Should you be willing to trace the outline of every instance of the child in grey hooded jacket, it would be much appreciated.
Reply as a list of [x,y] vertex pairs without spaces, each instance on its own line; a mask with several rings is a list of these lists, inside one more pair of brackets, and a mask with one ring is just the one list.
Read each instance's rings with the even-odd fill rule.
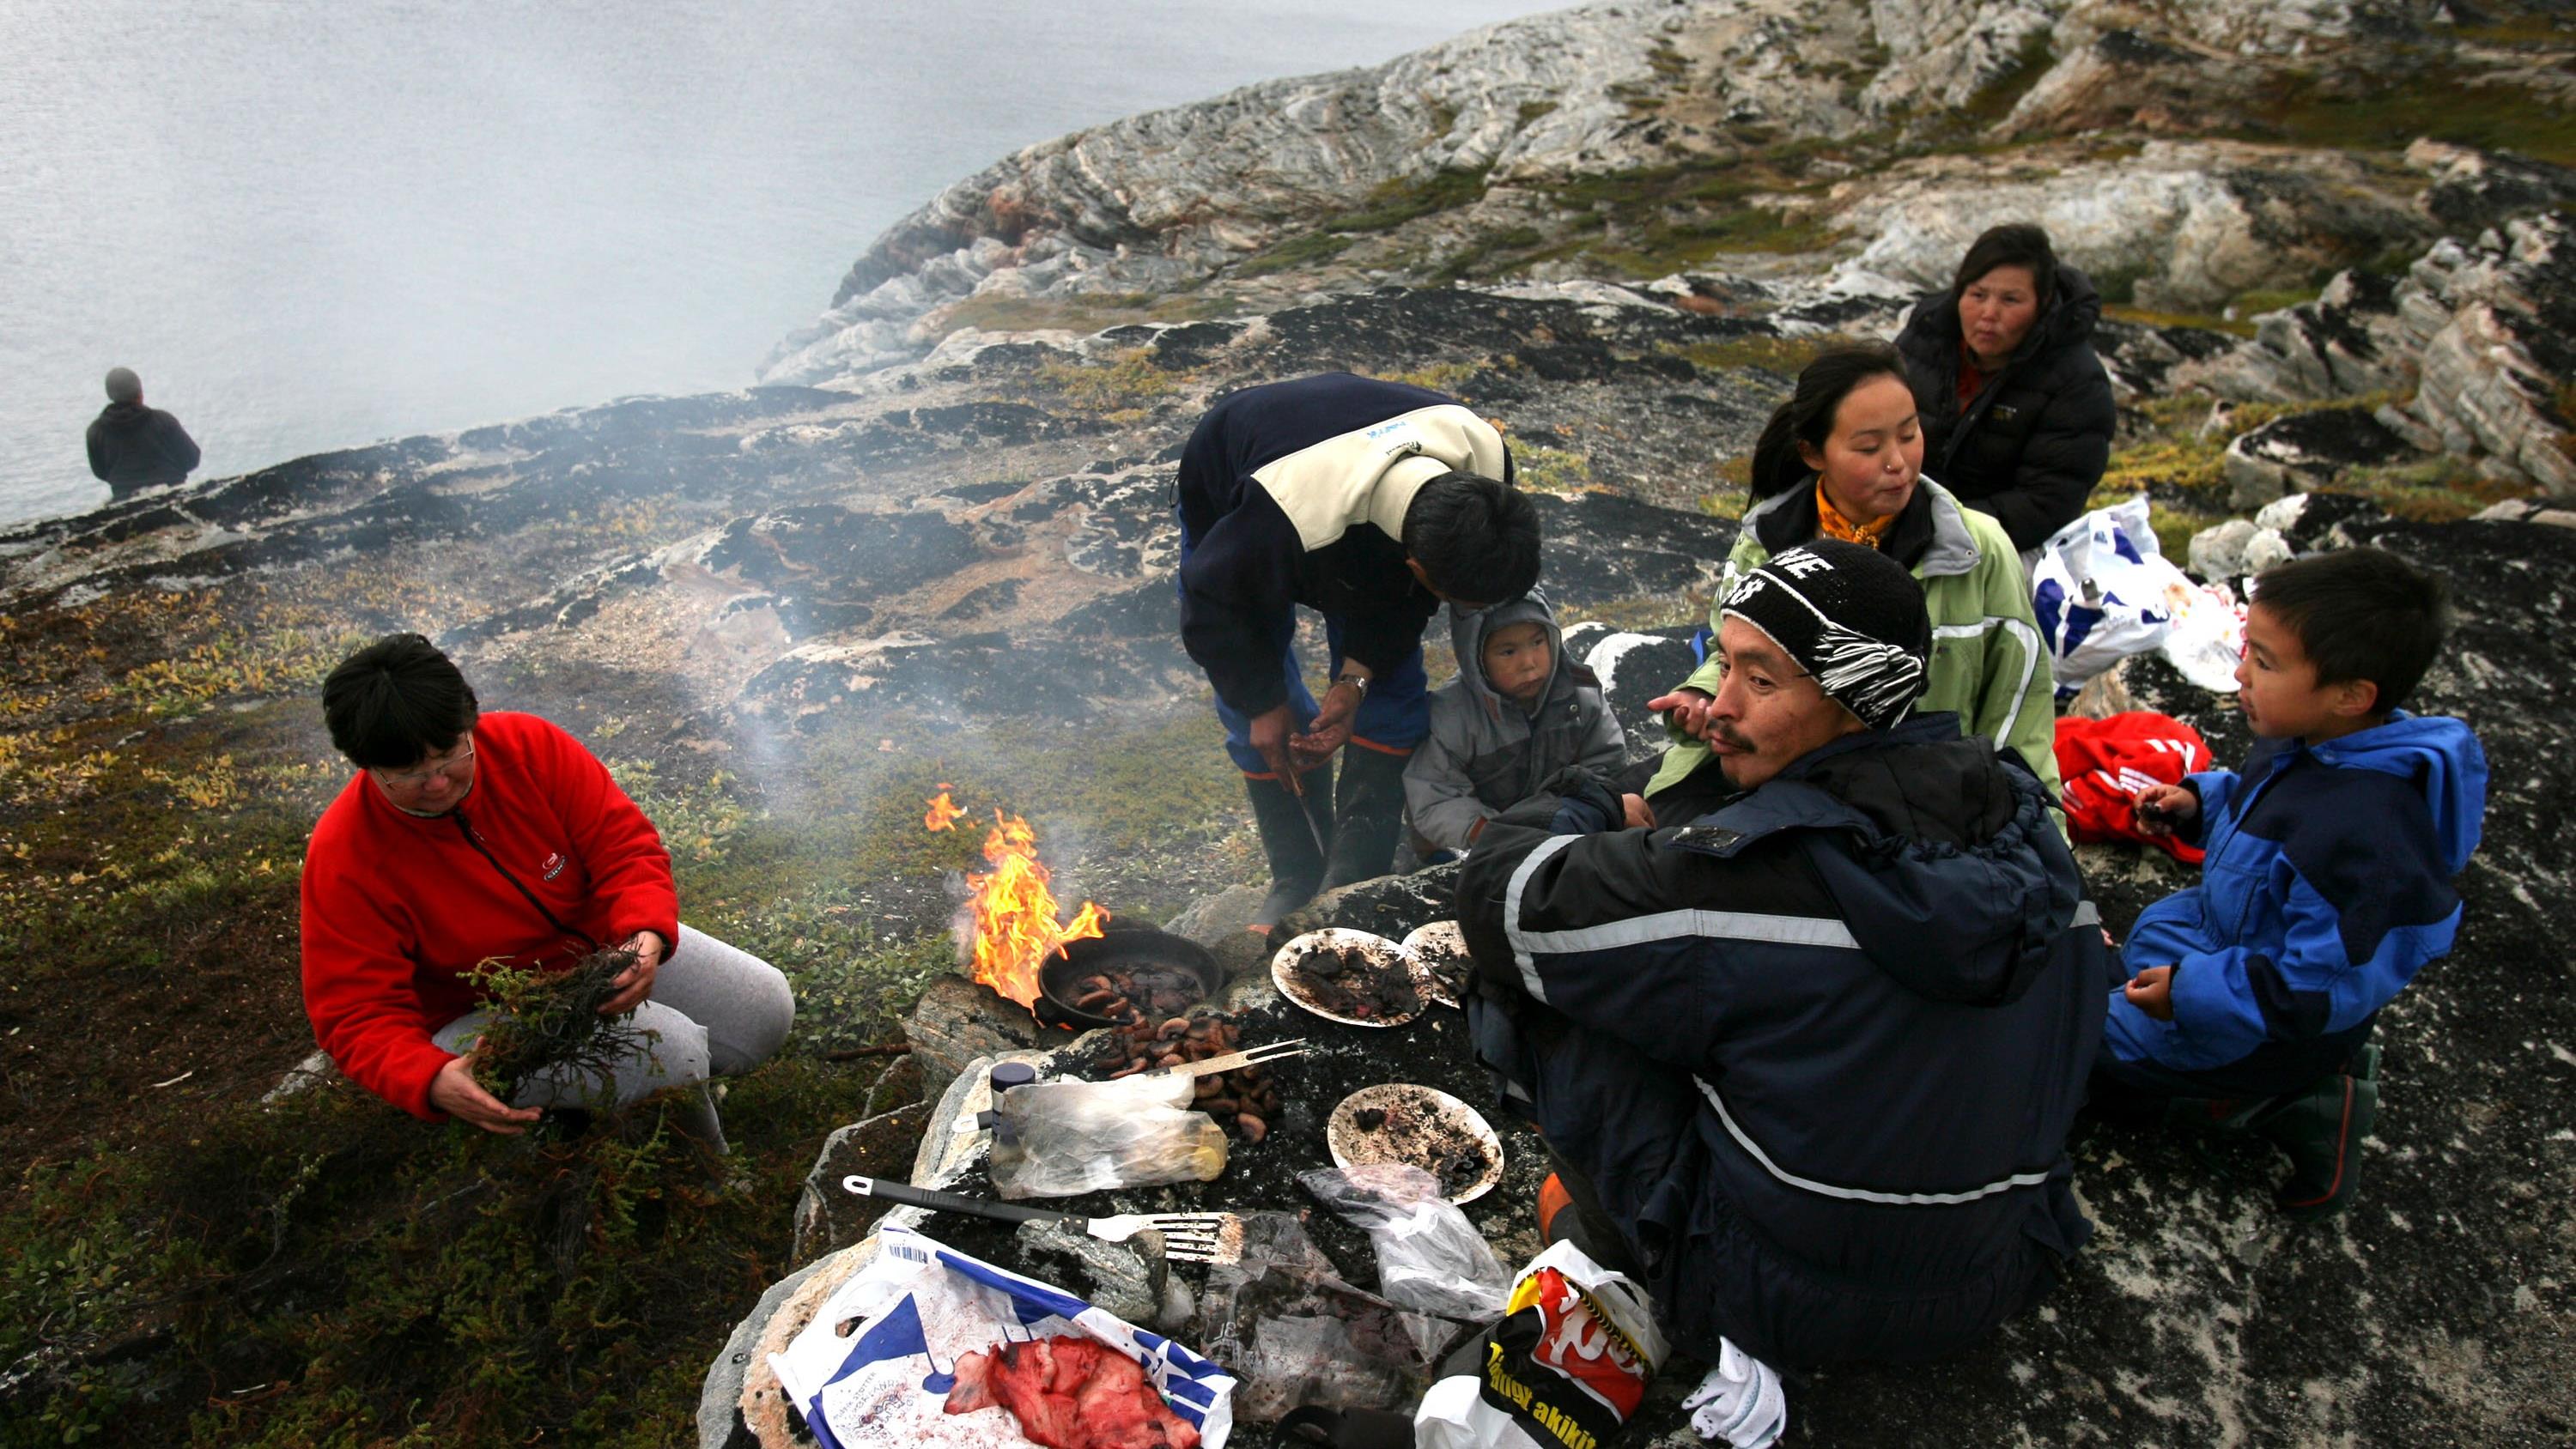
[[1567,766],[1583,766],[1611,778],[1626,765],[1624,734],[1589,669],[1562,658],[1562,635],[1544,595],[1534,590],[1519,601],[1465,614],[1451,610],[1451,630],[1460,672],[1431,695],[1429,736],[1415,751],[1405,771],[1406,796],[1414,831],[1436,848],[1465,851],[1491,818],[1538,792],[1543,783]]

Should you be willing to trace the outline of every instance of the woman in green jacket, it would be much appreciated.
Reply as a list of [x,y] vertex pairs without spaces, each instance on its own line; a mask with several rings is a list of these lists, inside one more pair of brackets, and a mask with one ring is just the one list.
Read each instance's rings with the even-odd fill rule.
[[[2055,762],[2053,689],[2020,560],[2000,523],[1967,507],[1920,471],[1924,445],[1914,397],[1899,353],[1884,343],[1829,349],[1801,371],[1793,397],[1774,412],[1756,445],[1751,469],[1756,505],[1747,514],[1716,597],[1721,603],[1739,579],[1781,551],[1825,535],[1876,547],[1906,566],[1923,585],[1935,635],[1928,689],[1915,710],[1958,712],[1963,730],[2015,751],[2055,796],[2061,787]],[[1645,792],[1657,819],[1669,825],[1695,818],[1731,793],[1712,761],[1707,713],[1719,683],[1714,659],[1649,707],[1664,714],[1676,740]]]

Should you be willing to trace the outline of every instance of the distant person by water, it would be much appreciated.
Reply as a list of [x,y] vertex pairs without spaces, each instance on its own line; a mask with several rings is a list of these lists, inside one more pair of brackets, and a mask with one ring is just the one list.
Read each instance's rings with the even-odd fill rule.
[[123,499],[142,489],[181,482],[202,460],[199,447],[171,413],[145,406],[140,378],[131,368],[115,367],[106,374],[105,389],[110,402],[87,429],[87,451],[93,475],[110,485],[112,499]]

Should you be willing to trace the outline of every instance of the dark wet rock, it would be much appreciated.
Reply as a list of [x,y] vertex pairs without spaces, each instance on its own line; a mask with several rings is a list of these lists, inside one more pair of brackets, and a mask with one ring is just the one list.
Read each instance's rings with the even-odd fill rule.
[[2476,521],[2487,522],[2528,523],[2549,527],[2576,528],[2576,511],[2548,507],[2532,500],[2505,500],[2492,505],[2475,515]]
[[1138,1326],[1178,1329],[1184,1324],[1162,1322],[1170,1266],[1158,1251],[1144,1254],[1134,1243],[1109,1243],[1057,1223],[1022,1223],[1013,1234],[1017,1269],[1072,1291],[1093,1305]]
[[1623,631],[1585,624],[1567,632],[1565,646],[1570,657],[1582,658],[1601,682],[1605,698],[1623,728],[1630,760],[1637,761],[1661,755],[1669,738],[1660,718],[1646,711],[1646,703],[1676,687],[1698,669],[1701,659],[1690,643],[1697,626],[1682,626],[1646,631]]
[[980,505],[1009,497],[1028,486],[1026,480],[996,480],[954,485],[937,490],[933,497],[949,499],[968,505]]
[[1284,920],[1274,933],[1274,940],[1284,941],[1297,934],[1327,927],[1342,927],[1365,931],[1399,941],[1418,926],[1454,917],[1453,896],[1459,868],[1453,862],[1409,874],[1385,876],[1324,892]]
[[853,1195],[840,1184],[846,1174],[908,1182],[920,1141],[929,1127],[930,1101],[916,1101],[844,1126],[827,1138],[806,1180],[794,1212],[789,1261],[807,1263],[857,1242],[888,1206],[884,1201]]
[[2367,497],[2344,493],[2316,492],[2285,497],[2259,510],[2253,521],[2260,528],[2277,532],[2294,552],[2303,553],[2351,540],[2355,535],[2345,529],[2387,521],[2387,513]]
[[2419,203],[2427,215],[2453,235],[2470,235],[2515,218],[2576,201],[2576,170],[2516,156],[2426,138],[2415,140],[2405,153],[2408,164],[2435,178]]
[[2353,468],[2394,463],[2412,456],[2412,447],[2367,411],[2327,409],[2286,415],[2244,433],[2231,442],[2223,458],[2224,475],[2230,486],[2232,504],[2241,509],[2255,509],[2291,493],[2307,491],[2332,483]]
[[1535,498],[1543,532],[1545,577],[1552,596],[1572,601],[1681,597],[1713,588],[1736,532],[1734,524],[1698,514],[1656,507],[1597,492],[1564,499],[1541,494]]
[[1168,642],[1176,649],[1180,618],[1177,592],[1167,581],[1158,579],[1122,593],[1101,597],[1065,615],[1060,626],[1066,639],[1112,639],[1131,642],[1151,641]]
[[756,674],[742,689],[737,705],[742,711],[806,730],[826,721],[821,717],[845,711],[906,711],[923,718],[956,722],[1023,721],[1042,718],[1077,719],[1093,714],[1093,702],[1133,678],[1096,660],[1067,660],[1049,646],[992,632],[945,640],[900,632],[855,642],[798,646]]
[[2165,395],[2175,369],[2224,354],[2238,340],[2220,331],[2177,325],[2153,325],[2107,320],[2097,324],[2091,341],[2119,395],[2130,399]]

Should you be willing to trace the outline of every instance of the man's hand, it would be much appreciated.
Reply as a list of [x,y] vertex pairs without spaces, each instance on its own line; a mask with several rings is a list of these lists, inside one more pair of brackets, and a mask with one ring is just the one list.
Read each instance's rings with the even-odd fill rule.
[[1708,712],[1713,701],[1712,696],[1693,688],[1684,688],[1648,701],[1646,708],[1651,712],[1667,714],[1670,726],[1692,739],[1705,741],[1709,732]]
[[1621,796],[1624,818],[1624,829],[1653,829],[1657,824],[1653,811],[1639,794],[1629,793]]
[[512,1108],[494,1097],[477,1082],[472,1073],[473,1053],[449,1060],[434,1077],[429,1090],[429,1103],[434,1109],[498,1135],[521,1135],[527,1126],[540,1120],[540,1112],[534,1108]]
[[1294,795],[1302,797],[1303,789],[1291,761],[1289,744],[1292,731],[1291,714],[1285,702],[1250,719],[1248,723],[1248,738],[1251,745],[1277,779]]
[[2136,796],[2134,809],[2136,827],[2143,833],[2160,836],[2171,835],[2195,821],[2200,814],[2200,801],[2195,792],[2181,785],[2157,785]]
[[618,949],[634,953],[635,963],[611,981],[616,992],[598,1007],[600,1015],[615,1015],[630,1011],[648,998],[660,963],[667,950],[667,943],[655,931],[640,931],[621,944]]
[[2177,967],[2168,965],[2144,968],[2123,987],[2125,999],[2144,1014],[2157,1021],[2171,1021],[2175,1017],[2172,1002],[2172,979]]
[[1346,744],[1351,736],[1351,726],[1361,702],[1361,692],[1337,679],[1320,701],[1319,711],[1307,731],[1290,740],[1290,748],[1301,769],[1310,769],[1321,765]]

